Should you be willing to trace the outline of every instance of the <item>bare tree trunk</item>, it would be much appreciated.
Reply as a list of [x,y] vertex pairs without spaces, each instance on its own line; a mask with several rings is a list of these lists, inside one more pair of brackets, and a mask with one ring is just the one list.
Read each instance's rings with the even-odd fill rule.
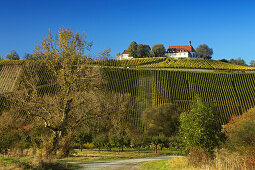
[[61,132],[59,131],[54,131],[54,135],[53,146],[53,150],[54,156],[59,148],[60,138],[60,136]]
[[54,134],[53,149],[53,153],[56,154],[56,153],[59,148],[59,144],[61,139],[64,134],[63,133],[65,132],[67,120],[68,118],[68,114],[70,111],[70,107],[72,100],[67,100],[65,104],[65,108],[63,114],[62,122],[60,126],[61,127],[57,129],[59,130],[54,130]]

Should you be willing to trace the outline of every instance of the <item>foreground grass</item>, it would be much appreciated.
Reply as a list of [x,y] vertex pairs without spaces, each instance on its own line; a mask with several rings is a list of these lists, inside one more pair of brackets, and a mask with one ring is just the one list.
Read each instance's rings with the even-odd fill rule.
[[128,159],[140,158],[149,157],[157,157],[162,156],[177,155],[181,155],[182,153],[181,151],[177,150],[171,150],[167,149],[159,150],[158,153],[154,153],[154,150],[144,150],[138,151],[134,149],[127,149],[122,152],[119,152],[118,149],[114,149],[111,151],[104,150],[100,151],[99,151],[95,149],[86,149],[88,150],[83,150],[82,152],[79,150],[74,150],[71,156],[62,159],[58,159],[58,161],[65,162],[85,162],[106,161],[110,161]]
[[[199,166],[195,167],[191,165],[188,163],[188,159],[185,157],[180,157],[164,160],[152,161],[143,163],[139,165],[140,169],[143,170],[190,170],[202,170],[206,169],[211,170],[218,169],[222,170],[227,169],[231,170],[238,169],[242,170],[243,169],[249,169],[253,170],[254,168],[255,167],[246,165],[237,157],[237,159],[232,157],[236,156],[237,155],[232,154],[234,155],[229,155],[225,158],[221,160],[218,159],[221,159],[216,157],[216,160],[212,161],[211,161],[207,164],[202,164]],[[225,159],[230,159],[228,160],[223,160]]]
[[143,163],[139,166],[141,170],[177,170],[192,169],[196,169],[196,168],[189,166],[188,167],[188,162],[187,158],[183,157],[179,157],[175,158],[163,160],[153,161]]
[[57,160],[45,161],[37,159],[33,157],[0,157],[0,170],[4,170],[21,169],[45,169],[64,170],[74,170],[79,168],[79,166],[74,164],[70,164],[63,162],[58,162]]
[[123,152],[119,152],[117,148],[115,148],[111,151],[105,150],[98,151],[97,149],[86,149],[82,151],[76,149],[72,151],[70,156],[65,158],[58,159],[44,160],[38,158],[32,157],[0,157],[0,169],[42,169],[71,170],[80,168],[77,164],[72,164],[69,162],[83,162],[81,163],[100,161],[109,161],[129,159],[149,157],[155,157],[173,155],[179,155],[183,153],[178,150],[171,150],[167,149],[159,150],[158,153],[154,153],[154,150],[150,149],[151,150],[143,150],[139,151],[134,149],[127,149]]

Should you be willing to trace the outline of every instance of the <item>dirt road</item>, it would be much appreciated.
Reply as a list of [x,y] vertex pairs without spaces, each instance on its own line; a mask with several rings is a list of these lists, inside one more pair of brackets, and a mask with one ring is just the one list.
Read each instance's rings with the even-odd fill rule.
[[107,162],[108,161],[103,162],[99,162],[81,163],[76,163],[79,164],[81,167],[81,169],[86,170],[137,170],[139,169],[138,164],[145,162],[157,160],[170,159],[179,156],[167,156],[163,157],[154,157],[144,158],[132,159],[115,161]]

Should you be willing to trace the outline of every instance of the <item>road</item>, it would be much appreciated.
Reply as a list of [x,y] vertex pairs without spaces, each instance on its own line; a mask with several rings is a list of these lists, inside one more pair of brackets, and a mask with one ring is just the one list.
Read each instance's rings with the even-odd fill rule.
[[145,162],[157,160],[170,159],[179,156],[167,156],[163,157],[158,157],[140,158],[134,159],[122,160],[107,162],[109,161],[99,162],[81,163],[76,163],[81,166],[81,169],[86,170],[127,170],[137,170],[139,169],[138,164]]

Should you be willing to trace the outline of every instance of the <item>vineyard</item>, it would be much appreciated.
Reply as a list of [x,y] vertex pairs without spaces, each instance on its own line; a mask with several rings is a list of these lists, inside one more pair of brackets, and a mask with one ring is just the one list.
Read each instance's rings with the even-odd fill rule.
[[195,96],[200,96],[208,105],[215,106],[221,115],[221,123],[224,124],[229,120],[232,115],[238,115],[246,111],[250,108],[255,106],[255,74],[246,74],[212,73],[200,73],[180,71],[155,70],[125,69],[119,69],[115,68],[111,69],[106,68],[105,71],[109,81],[109,89],[118,93],[129,93],[135,97],[135,101],[138,109],[134,116],[137,120],[138,124],[140,115],[145,108],[157,106],[166,103],[173,103],[177,105],[179,109],[184,110],[188,109]]
[[[169,59],[159,58],[152,58],[148,59],[122,60],[123,61],[113,60],[98,61],[91,63],[94,64],[113,67],[103,67],[102,71],[107,83],[106,87],[109,91],[120,94],[128,94],[132,96],[132,101],[136,108],[133,112],[130,118],[137,126],[142,127],[140,119],[142,112],[147,108],[158,106],[167,103],[175,103],[179,109],[183,111],[188,109],[196,96],[201,97],[205,103],[215,107],[221,115],[221,123],[226,124],[232,115],[238,115],[255,106],[255,73],[240,73],[212,72],[201,72],[181,71],[156,69],[159,67],[188,68],[198,68],[207,69],[216,68],[220,69],[225,68],[242,69],[247,68],[243,66],[235,67],[231,64],[210,60],[180,60],[174,61]],[[8,93],[12,91],[17,83],[23,61],[0,61],[0,94]],[[52,81],[50,73],[43,71],[38,73],[41,77],[38,86],[43,91],[54,91],[56,87]],[[0,110],[1,112],[5,100],[2,94],[0,97]],[[134,68],[127,68],[127,66],[132,67]]]
[[146,68],[176,68],[197,69],[202,69],[221,70],[253,70],[255,71],[254,67],[236,65],[215,60],[192,59],[180,59],[176,60],[168,58],[140,58],[138,59],[122,60],[112,59],[102,60],[94,62],[92,63],[94,64],[104,66],[125,67]]

